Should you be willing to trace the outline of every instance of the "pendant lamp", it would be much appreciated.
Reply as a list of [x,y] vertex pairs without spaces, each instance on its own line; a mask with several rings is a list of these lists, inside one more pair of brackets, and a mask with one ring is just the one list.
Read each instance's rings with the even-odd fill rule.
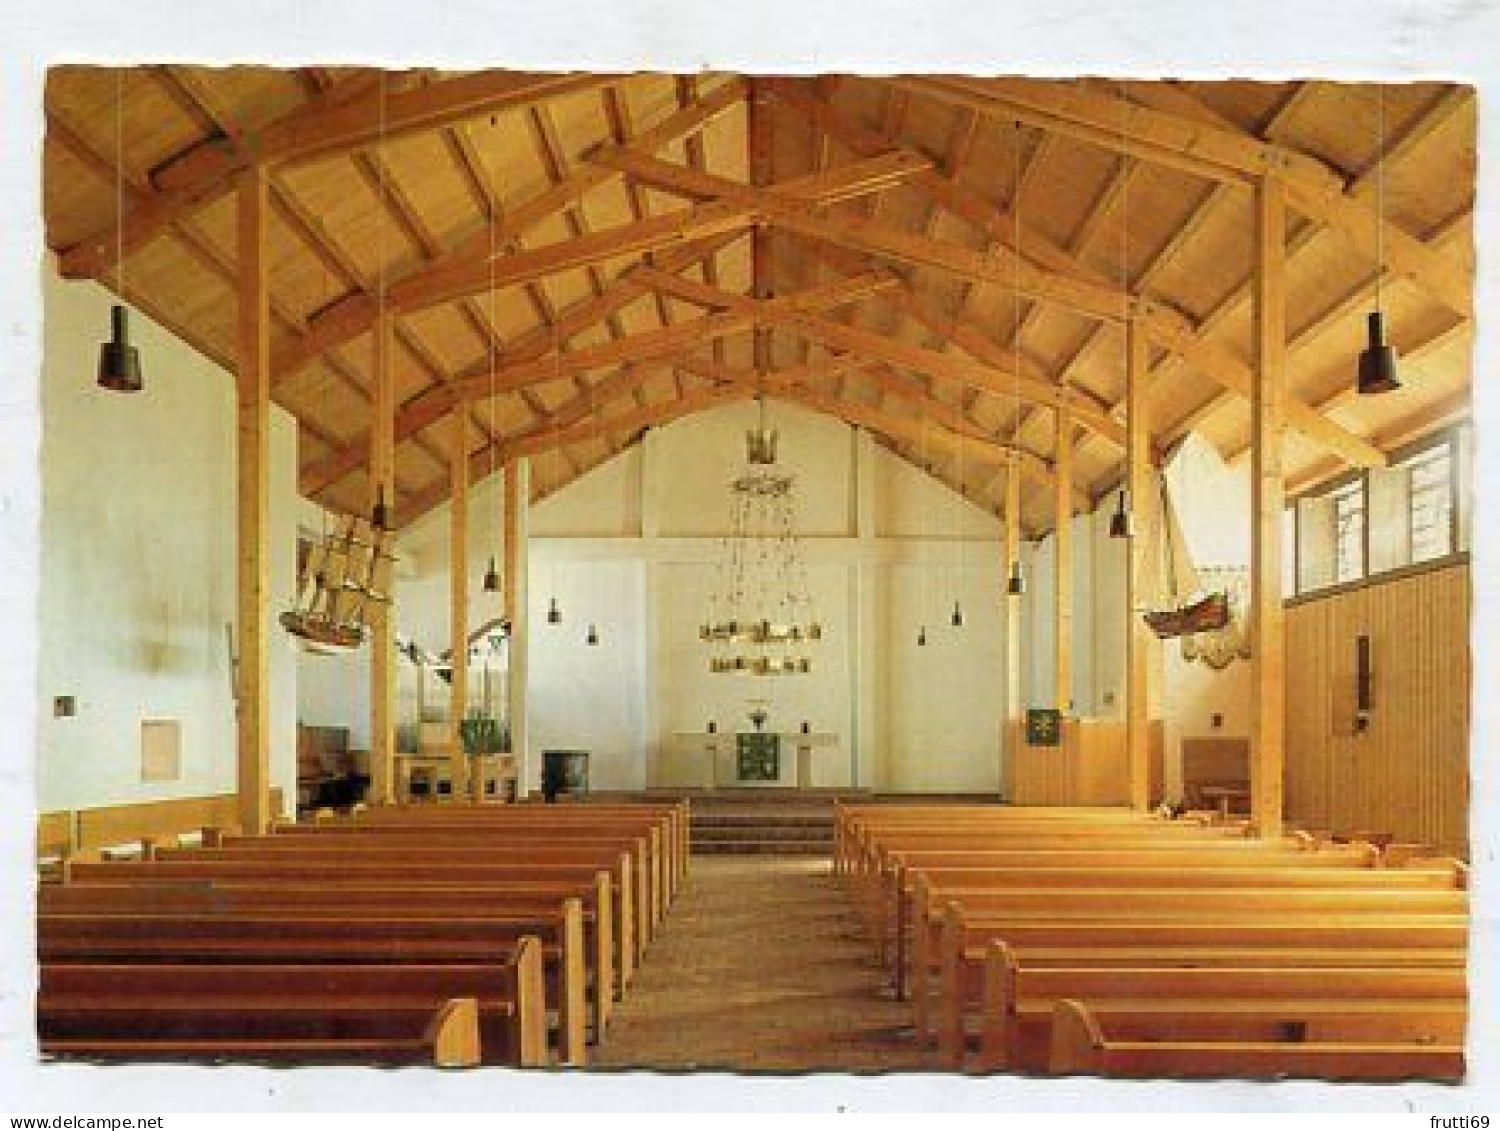
[[1025,584],[1019,559],[1012,562],[1006,590],[1008,595],[1016,596],[1025,594]]
[[551,625],[557,625],[562,623],[562,614],[557,599],[554,597],[550,599],[548,610],[546,615],[547,623]]
[[925,625],[921,625],[919,629],[916,642],[918,647],[925,647],[927,644],[927,638]]
[[1384,242],[1385,120],[1384,86],[1380,84],[1377,88],[1377,122],[1378,144],[1376,175],[1376,249],[1375,308],[1367,317],[1367,345],[1358,358],[1356,389],[1359,395],[1374,395],[1400,389],[1396,349],[1386,341],[1384,321],[1382,281],[1385,270]]
[[1109,527],[1109,537],[1116,539],[1125,539],[1131,537],[1133,532],[1130,514],[1126,506],[1126,492],[1122,490],[1119,494],[1115,513],[1111,517]]
[[600,640],[595,623],[590,623],[587,633],[585,642],[589,646],[599,646]]
[[959,602],[955,601],[950,619],[950,622],[953,627],[961,627],[965,624],[964,616]]
[[143,385],[138,349],[129,343],[128,336],[127,310],[125,306],[117,304],[112,307],[112,338],[100,346],[97,380],[99,387],[119,392],[139,392]]
[[483,591],[491,593],[499,592],[501,588],[501,580],[493,554],[489,560],[483,580]]

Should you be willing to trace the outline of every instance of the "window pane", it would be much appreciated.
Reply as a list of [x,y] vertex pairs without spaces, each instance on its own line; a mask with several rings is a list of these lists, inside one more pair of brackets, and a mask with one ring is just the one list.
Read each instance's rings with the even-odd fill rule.
[[1452,549],[1452,464],[1449,446],[1445,443],[1409,461],[1410,477],[1411,561],[1422,562],[1447,555]]
[[1335,546],[1335,582],[1342,583],[1357,580],[1365,576],[1365,500],[1362,480],[1358,480],[1333,493]]

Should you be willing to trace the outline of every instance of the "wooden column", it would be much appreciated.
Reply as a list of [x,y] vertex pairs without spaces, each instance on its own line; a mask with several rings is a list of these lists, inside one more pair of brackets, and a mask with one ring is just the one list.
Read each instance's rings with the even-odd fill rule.
[[1254,368],[1252,394],[1252,506],[1251,583],[1252,701],[1250,770],[1252,820],[1260,837],[1276,837],[1282,834],[1286,693],[1284,609],[1281,588],[1281,542],[1285,490],[1282,447],[1285,424],[1286,389],[1285,260],[1285,184],[1273,174],[1262,179],[1256,194],[1256,276],[1254,294]]
[[267,238],[268,182],[264,168],[254,165],[242,174],[238,194],[238,350],[237,395],[237,614],[239,654],[237,691],[237,793],[241,829],[250,834],[264,831],[270,822],[269,653],[270,607],[269,509],[270,319]]
[[1132,317],[1127,325],[1127,464],[1126,487],[1133,532],[1127,547],[1125,624],[1126,660],[1126,737],[1130,804],[1139,811],[1150,807],[1150,736],[1149,727],[1151,631],[1139,612],[1146,606],[1150,556],[1155,548],[1153,540],[1157,534],[1145,518],[1154,504],[1150,457],[1150,427],[1145,398],[1149,372],[1149,336],[1140,318]]
[[1011,461],[1006,473],[1003,521],[1002,574],[1004,590],[1006,682],[1004,693],[1004,711],[1006,743],[1004,769],[1002,777],[1004,797],[1014,801],[1015,769],[1022,741],[1021,654],[1020,620],[1024,600],[1023,595],[1009,593],[1008,585],[1020,553],[1021,470],[1018,461]]
[[1072,698],[1073,575],[1072,504],[1073,424],[1071,415],[1065,407],[1055,411],[1056,426],[1054,472],[1055,478],[1055,579],[1054,642],[1055,706],[1066,715],[1070,713]]
[[527,709],[528,695],[529,619],[527,528],[529,505],[529,459],[514,459],[507,462],[504,469],[503,534],[505,610],[511,621],[506,691],[507,711],[516,776],[518,799],[526,794],[530,768]]
[[[390,604],[373,603],[368,607],[371,624],[371,696],[370,803],[391,804],[394,800],[395,711],[397,680],[394,637],[395,611],[393,600]],[[394,458],[394,392],[390,361],[390,317],[383,313],[373,327],[373,391],[370,436],[370,514],[382,498],[391,522],[395,515]],[[387,588],[394,599],[394,571],[389,569]]]
[[470,798],[469,763],[463,746],[460,725],[467,713],[468,637],[468,461],[470,442],[470,426],[467,405],[460,402],[450,416],[450,606],[451,676],[449,717],[451,782],[453,800],[462,801]]

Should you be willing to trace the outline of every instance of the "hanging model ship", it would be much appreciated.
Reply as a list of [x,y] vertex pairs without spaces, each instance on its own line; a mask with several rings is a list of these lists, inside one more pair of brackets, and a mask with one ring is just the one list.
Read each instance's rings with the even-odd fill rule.
[[392,551],[383,495],[377,502],[370,520],[355,516],[343,516],[332,532],[326,532],[309,556],[294,608],[281,614],[278,621],[305,651],[321,655],[341,654],[359,648],[368,633],[368,613],[371,606],[389,604]]
[[1159,592],[1155,607],[1144,610],[1141,615],[1150,629],[1161,639],[1186,638],[1227,629],[1231,622],[1230,593],[1225,589],[1205,589],[1189,554],[1176,513],[1163,476],[1160,481],[1160,512],[1161,536],[1157,541],[1163,559],[1158,570]]

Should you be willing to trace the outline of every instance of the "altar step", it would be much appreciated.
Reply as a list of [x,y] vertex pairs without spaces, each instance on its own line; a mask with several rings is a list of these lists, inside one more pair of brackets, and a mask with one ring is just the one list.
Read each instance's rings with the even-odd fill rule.
[[806,791],[742,790],[695,794],[690,799],[692,815],[692,852],[699,854],[728,855],[758,855],[765,854],[830,856],[833,842],[833,792],[810,794]]

